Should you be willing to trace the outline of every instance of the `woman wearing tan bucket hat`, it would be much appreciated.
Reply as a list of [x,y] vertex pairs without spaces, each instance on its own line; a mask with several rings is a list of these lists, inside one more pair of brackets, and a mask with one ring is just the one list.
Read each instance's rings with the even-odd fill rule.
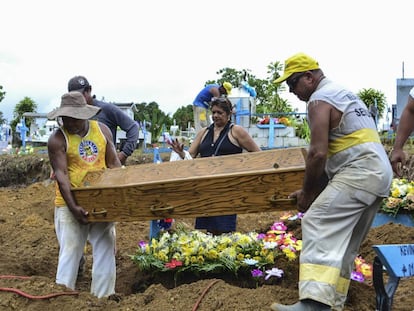
[[111,222],[101,223],[88,223],[88,214],[82,206],[78,206],[70,188],[79,187],[83,178],[88,171],[119,167],[121,164],[112,141],[112,134],[107,126],[94,120],[87,120],[99,113],[100,108],[88,105],[83,95],[75,91],[62,95],[60,107],[47,114],[49,119],[61,118],[62,126],[51,135],[48,142],[48,153],[51,165],[54,172],[56,182],[55,213],[55,229],[60,249],[55,283],[64,285],[74,290],[77,277],[79,264],[87,239],[92,246],[93,259],[91,293],[100,298],[115,294],[116,267],[115,262],[115,224]]

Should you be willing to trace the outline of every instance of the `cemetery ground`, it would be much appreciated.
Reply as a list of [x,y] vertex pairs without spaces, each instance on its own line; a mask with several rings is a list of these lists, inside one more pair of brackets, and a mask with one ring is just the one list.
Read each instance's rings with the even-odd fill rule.
[[[245,311],[268,310],[271,303],[277,301],[287,304],[297,302],[298,261],[286,262],[280,268],[285,270],[285,276],[274,284],[267,284],[255,287],[232,275],[215,275],[199,278],[189,275],[182,275],[175,284],[171,274],[154,276],[140,272],[129,256],[134,254],[141,240],[148,241],[149,221],[122,222],[117,224],[117,251],[116,258],[117,268],[116,297],[99,299],[89,293],[90,286],[92,255],[89,245],[85,254],[87,258],[85,275],[78,280],[75,293],[62,286],[54,284],[58,255],[58,246],[54,230],[53,217],[54,184],[49,178],[50,169],[46,153],[36,153],[31,155],[0,155],[0,243],[1,247],[0,264],[0,310],[58,310],[62,311],[91,310],[126,310],[171,311],[175,310],[220,311]],[[360,250],[360,254],[367,262],[372,263],[375,256],[372,246],[377,244],[414,243],[414,228],[391,223],[371,229]],[[352,281],[345,311],[375,311],[375,291],[372,284]],[[279,212],[238,215],[238,232],[265,230],[279,218]],[[410,311],[414,309],[414,278],[401,279],[394,298],[393,311]],[[127,165],[136,165],[152,162],[152,155],[137,153],[128,159]],[[194,227],[194,219],[176,219],[174,225],[179,224],[190,229]],[[293,228],[297,237],[301,237],[300,224]],[[413,172],[413,162],[410,158],[407,174]],[[168,155],[162,154],[163,160],[168,161]]]

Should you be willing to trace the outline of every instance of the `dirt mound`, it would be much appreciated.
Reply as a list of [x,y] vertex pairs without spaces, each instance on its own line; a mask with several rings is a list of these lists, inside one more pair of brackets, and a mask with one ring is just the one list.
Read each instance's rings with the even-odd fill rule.
[[0,155],[0,187],[16,186],[21,185],[27,185],[36,182],[46,180],[49,176],[50,172],[50,168],[48,156],[44,154],[35,154],[31,155]]
[[[21,155],[11,154],[0,155],[0,187],[21,186],[26,186],[33,183],[46,180],[50,177],[50,162],[46,150],[40,150],[39,152],[31,154],[25,154]],[[153,154],[136,151],[133,155],[128,158],[126,165],[136,165],[146,163],[153,163]],[[163,161],[169,161],[169,154],[160,154]]]

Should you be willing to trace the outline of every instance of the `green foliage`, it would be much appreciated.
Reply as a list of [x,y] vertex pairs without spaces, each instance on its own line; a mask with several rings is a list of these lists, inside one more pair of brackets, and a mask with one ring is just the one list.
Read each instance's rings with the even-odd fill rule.
[[[10,123],[11,126],[14,131],[16,127],[16,126],[20,121],[20,120],[25,112],[36,112],[37,106],[37,105],[32,99],[28,97],[24,97],[24,99],[19,102],[15,107],[13,112],[13,116],[14,118]],[[32,120],[28,119],[26,121],[26,125],[29,129]]]
[[6,122],[6,120],[3,115],[3,113],[4,112],[0,111],[0,125]]
[[295,128],[296,126],[296,136],[297,136],[302,139],[304,139],[308,144],[310,141],[310,130],[309,125],[305,117],[304,119],[303,117],[302,122],[297,122]]
[[276,84],[272,82],[280,76],[279,71],[283,70],[282,64],[276,61],[277,62],[271,63],[267,66],[267,70],[268,76],[266,80],[262,80],[259,84],[259,88],[255,88],[258,93],[258,103],[256,109],[256,113],[267,113],[267,114],[284,112],[285,113],[294,111],[292,107],[287,101],[279,96],[279,93],[284,90],[284,84]]
[[0,103],[4,98],[6,93],[7,92],[3,91],[3,87],[4,86],[0,85]]
[[231,68],[225,68],[221,69],[216,73],[222,77],[215,80],[206,81],[205,85],[213,83],[217,83],[220,84],[226,81],[232,83],[233,87],[237,87],[241,86],[243,81],[247,82],[251,87],[255,88],[257,94],[256,99],[256,113],[261,114],[268,114],[285,112],[292,112],[293,110],[291,105],[287,101],[279,96],[280,91],[284,89],[282,84],[277,85],[272,82],[279,77],[279,71],[283,69],[283,66],[278,62],[269,64],[267,72],[269,76],[264,79],[259,79],[251,73],[249,69],[238,70]]
[[[0,85],[0,102],[4,99],[6,92],[3,91],[3,87],[4,86]],[[4,112],[0,111],[0,125],[6,122],[6,120],[3,115],[3,113]]]
[[367,108],[369,108],[373,105],[377,104],[378,114],[378,118],[382,118],[383,114],[387,109],[387,101],[385,95],[381,91],[372,89],[373,88],[365,89],[365,88],[360,91],[357,94],[364,103],[366,104]]
[[184,106],[180,107],[173,115],[171,119],[176,120],[176,125],[178,125],[181,130],[186,130],[188,125],[188,122],[191,122],[191,124],[194,124],[193,108],[192,105],[186,105],[188,106]]
[[231,273],[236,275],[240,272],[253,277],[252,271],[260,272],[259,277],[266,275],[266,280],[271,276],[282,277],[283,271],[275,267],[278,258],[285,257],[289,260],[295,260],[303,242],[296,239],[292,234],[287,232],[287,228],[283,222],[275,222],[267,233],[260,235],[256,232],[242,233],[236,232],[214,236],[197,230],[190,231],[179,227],[174,231],[163,231],[158,237],[151,240],[151,244],[141,241],[135,254],[130,256],[132,260],[142,272],[173,272],[176,278],[178,273],[189,272],[196,275],[200,274]]
[[164,124],[168,128],[171,126],[172,122],[170,117],[162,111],[159,108],[158,104],[156,102],[152,102],[148,104],[144,103],[136,104],[137,111],[134,114],[134,119],[142,122],[145,121],[150,123],[149,131],[151,132],[151,143],[156,143],[161,135],[163,130]]

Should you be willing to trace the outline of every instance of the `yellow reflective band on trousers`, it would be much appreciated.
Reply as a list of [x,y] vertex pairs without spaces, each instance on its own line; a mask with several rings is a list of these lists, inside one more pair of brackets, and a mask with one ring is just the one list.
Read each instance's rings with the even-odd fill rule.
[[336,288],[338,281],[340,277],[340,270],[337,268],[328,266],[313,264],[305,264],[300,264],[299,281],[312,281],[331,285]]
[[329,142],[328,153],[328,157],[332,156],[337,153],[344,150],[357,145],[369,142],[381,143],[379,136],[376,130],[372,129],[361,129],[350,134]]
[[342,295],[347,295],[349,289],[350,283],[350,279],[346,279],[342,277],[341,276],[338,280],[338,282],[336,288],[337,293],[344,294]]

